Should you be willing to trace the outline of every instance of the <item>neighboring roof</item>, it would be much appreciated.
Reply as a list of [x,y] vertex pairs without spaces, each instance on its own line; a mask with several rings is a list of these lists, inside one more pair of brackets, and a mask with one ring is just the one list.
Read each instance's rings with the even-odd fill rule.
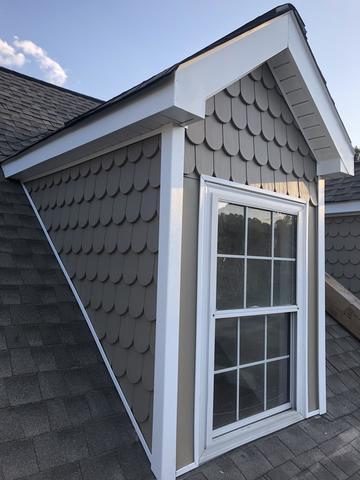
[[325,203],[342,202],[360,200],[360,156],[355,156],[354,165],[354,176],[349,176],[337,178],[326,180],[325,185]]
[[56,131],[68,121],[98,106],[103,101],[71,91],[2,67],[0,67],[0,162],[47,136],[51,132]]
[[262,438],[225,454],[180,478],[190,480],[229,479],[277,480],[281,479],[312,480],[324,479],[328,480],[343,479],[359,480],[360,464],[360,356],[360,342],[328,316],[327,321],[327,414],[323,416],[316,416]]
[[83,316],[20,184],[14,181],[4,180],[0,172],[0,404],[0,480],[116,480],[153,479],[148,460],[138,439]]

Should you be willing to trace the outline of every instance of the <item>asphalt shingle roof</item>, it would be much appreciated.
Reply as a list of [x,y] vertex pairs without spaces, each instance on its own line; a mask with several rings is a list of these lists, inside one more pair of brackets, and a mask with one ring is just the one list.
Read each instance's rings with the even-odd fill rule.
[[76,93],[4,68],[0,66],[0,162],[46,136],[51,132],[59,129],[68,121],[102,104],[100,100]]
[[6,180],[1,175],[0,180],[0,480],[140,480],[153,479],[148,461],[110,377],[92,336],[54,255],[19,183]]
[[356,155],[354,162],[354,176],[346,176],[332,179],[326,181],[325,194],[325,199],[326,203],[351,201],[356,200],[360,200],[360,157]]

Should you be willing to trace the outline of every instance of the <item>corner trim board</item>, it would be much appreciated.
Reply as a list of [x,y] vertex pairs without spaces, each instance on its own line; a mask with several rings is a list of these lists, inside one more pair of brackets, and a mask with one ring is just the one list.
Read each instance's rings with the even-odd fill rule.
[[183,196],[183,171],[185,148],[185,127],[167,126],[162,130],[161,145],[161,177],[160,188],[159,241],[157,291],[155,359],[154,396],[152,451],[151,467],[158,480],[174,480],[176,475],[176,442],[177,420],[178,368],[180,303],[182,220]]
[[146,442],[144,437],[130,408],[123,393],[119,383],[113,371],[98,337],[92,325],[91,321],[72,281],[70,278],[54,245],[39,214],[33,201],[25,185],[21,183],[22,187],[42,229],[48,242],[72,292],[79,307],[85,319],[89,329],[99,350],[103,360],[118,393],[122,401],[126,411],[149,460],[152,461],[152,455]]
[[326,339],[325,298],[325,197],[325,181],[322,179],[318,179],[318,207],[317,211],[318,229],[318,250],[317,254],[318,270],[318,294],[317,298],[318,304],[318,371],[319,393],[319,413],[322,414],[326,413]]

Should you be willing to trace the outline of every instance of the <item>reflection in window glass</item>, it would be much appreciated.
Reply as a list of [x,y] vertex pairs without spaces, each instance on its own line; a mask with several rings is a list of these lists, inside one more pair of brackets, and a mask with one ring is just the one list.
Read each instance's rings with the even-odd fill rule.
[[243,419],[261,412],[264,410],[264,364],[253,366],[240,369],[239,374],[239,418]]
[[292,215],[289,215],[276,212],[274,215],[274,256],[277,257],[296,258],[296,217]]
[[271,212],[263,210],[248,208],[248,255],[253,256],[271,256]]
[[265,316],[252,316],[248,317],[240,317],[240,363],[242,365],[259,361],[264,360],[265,321]]
[[275,358],[287,355],[289,355],[290,351],[290,316],[287,312],[283,314],[268,315],[267,320],[267,358]]
[[286,261],[274,261],[273,299],[273,304],[276,306],[287,305],[291,305],[295,304],[296,300],[296,262]]
[[271,300],[271,260],[263,260],[247,259],[247,270],[246,307],[261,307],[270,306]]
[[244,284],[243,280],[244,270],[244,260],[236,258],[224,258],[220,257],[217,261],[217,294],[216,305],[218,310],[237,309],[243,308],[244,301],[243,296]]
[[235,366],[237,362],[237,327],[238,319],[236,318],[216,319],[215,336],[215,370],[218,370]]
[[214,376],[214,387],[213,410],[213,428],[217,428],[232,423],[236,420],[237,387],[237,372],[235,371],[224,373],[219,373]]
[[267,409],[273,408],[288,402],[290,401],[290,370],[289,365],[290,363],[289,358],[277,361],[267,363]]
[[222,254],[243,255],[244,253],[244,242],[245,238],[244,231],[244,207],[227,203],[218,203],[218,253]]

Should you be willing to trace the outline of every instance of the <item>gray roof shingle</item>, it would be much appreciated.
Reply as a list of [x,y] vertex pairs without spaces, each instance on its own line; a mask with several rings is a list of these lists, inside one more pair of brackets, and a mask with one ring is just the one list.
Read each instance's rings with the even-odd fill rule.
[[68,121],[100,105],[103,101],[71,91],[27,76],[0,66],[0,162],[46,136],[50,133],[62,127]]
[[332,179],[326,181],[325,195],[325,199],[326,203],[339,202],[344,202],[349,201],[360,200],[360,157],[355,155],[354,164],[354,176],[346,176]]

